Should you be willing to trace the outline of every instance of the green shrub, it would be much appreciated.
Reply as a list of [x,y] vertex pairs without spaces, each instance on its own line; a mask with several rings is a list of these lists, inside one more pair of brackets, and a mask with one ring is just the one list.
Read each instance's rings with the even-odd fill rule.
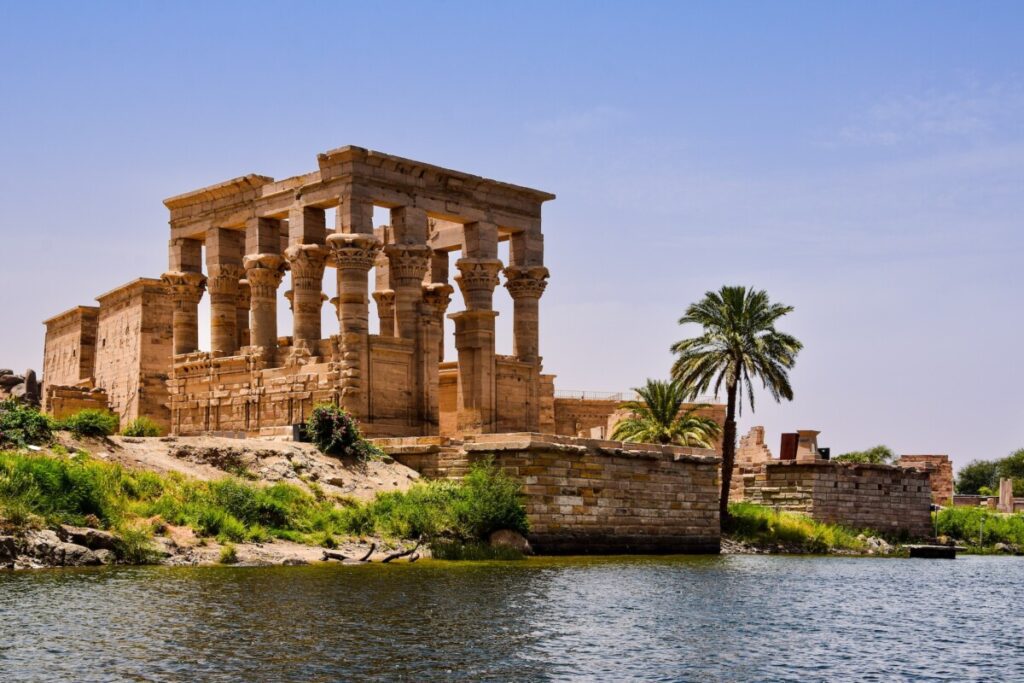
[[933,516],[937,535],[946,536],[973,547],[984,547],[1000,543],[1011,544],[1024,547],[1024,514],[1002,514],[986,508],[978,507],[948,507],[936,512]]
[[23,448],[28,445],[41,445],[51,442],[54,425],[53,420],[33,407],[25,405],[14,399],[8,399],[0,402],[0,447],[17,448]]
[[222,564],[234,564],[238,562],[237,550],[233,544],[229,543],[223,546],[220,551],[219,562]]
[[130,437],[156,437],[161,436],[162,430],[159,425],[152,420],[144,416],[141,416],[131,421],[122,431],[122,435]]
[[740,501],[729,505],[730,518],[725,531],[740,539],[754,543],[798,545],[807,551],[822,553],[838,549],[849,550],[865,550],[865,544],[857,538],[858,532],[839,526],[818,522],[805,515],[784,511]]
[[152,536],[149,531],[140,528],[128,526],[120,530],[118,543],[115,552],[118,559],[127,564],[141,565],[156,563],[159,556],[151,544]]
[[83,409],[70,416],[61,422],[61,426],[70,431],[78,437],[90,436],[95,437],[109,436],[117,431],[119,424],[119,418],[111,412],[95,409]]
[[331,455],[357,457],[364,459],[379,457],[383,454],[362,437],[356,420],[338,406],[328,403],[315,405],[305,425],[306,436],[322,453]]

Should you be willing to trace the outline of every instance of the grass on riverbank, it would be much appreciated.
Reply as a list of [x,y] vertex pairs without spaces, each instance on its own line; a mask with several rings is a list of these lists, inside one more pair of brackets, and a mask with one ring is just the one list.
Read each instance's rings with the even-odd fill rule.
[[967,547],[969,552],[996,552],[995,544],[1002,544],[1024,550],[1024,514],[1005,514],[981,507],[947,507],[933,514],[937,536],[950,538]]
[[201,536],[214,537],[221,542],[259,542],[277,538],[332,547],[338,537],[375,536],[390,539],[481,541],[496,529],[528,530],[519,484],[488,462],[479,463],[461,482],[441,481],[419,482],[405,492],[384,492],[368,503],[309,494],[295,486],[281,483],[263,487],[233,477],[207,483],[178,475],[130,470],[80,454],[51,456],[0,451],[0,521],[9,528],[42,527],[64,523],[108,528],[133,541],[137,558],[146,556],[138,547],[165,523],[191,527]]
[[783,546],[787,549],[813,553],[826,553],[838,550],[860,552],[868,550],[867,544],[857,536],[861,533],[840,526],[817,522],[808,516],[743,502],[729,504],[731,518],[722,532],[736,539],[758,546]]

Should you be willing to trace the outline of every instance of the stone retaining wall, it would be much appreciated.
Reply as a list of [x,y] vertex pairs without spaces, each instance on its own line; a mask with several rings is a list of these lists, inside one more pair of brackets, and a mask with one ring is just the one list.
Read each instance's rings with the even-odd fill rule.
[[454,441],[436,437],[378,440],[374,442],[399,461],[429,478],[448,478],[464,476],[473,461],[493,455],[499,467],[522,480],[530,528],[529,539],[538,552],[546,554],[673,553],[717,553],[720,549],[720,527],[718,509],[718,458],[703,449],[634,444],[535,434],[494,434]]
[[869,529],[890,534],[903,534],[918,538],[932,537],[933,533],[930,515],[931,491],[928,471],[885,465],[846,464],[827,461],[806,462],[777,461],[765,464],[754,474],[746,474],[744,485],[747,500],[754,503],[807,514],[819,521],[843,525],[855,529]]

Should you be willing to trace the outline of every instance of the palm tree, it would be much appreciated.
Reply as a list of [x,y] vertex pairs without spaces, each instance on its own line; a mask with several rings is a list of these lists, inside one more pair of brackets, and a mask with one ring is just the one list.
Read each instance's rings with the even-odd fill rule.
[[728,500],[736,443],[736,415],[745,390],[751,411],[754,407],[753,378],[759,378],[763,386],[777,402],[784,398],[791,401],[794,395],[787,375],[803,345],[796,338],[775,329],[775,322],[794,309],[789,306],[771,302],[765,291],[739,286],[724,286],[717,292],[707,291],[703,299],[689,306],[679,325],[694,323],[704,327],[701,335],[674,343],[671,350],[678,356],[672,368],[672,376],[697,394],[712,389],[717,395],[724,384],[727,400],[727,409],[723,438],[720,514],[722,522],[729,520]]
[[720,427],[713,419],[697,416],[696,412],[705,405],[693,406],[683,410],[683,405],[690,392],[679,381],[661,381],[648,379],[645,386],[634,389],[641,399],[624,403],[623,408],[630,410],[631,414],[616,424],[611,439],[633,442],[672,444],[705,448],[712,448],[714,440],[720,432]]

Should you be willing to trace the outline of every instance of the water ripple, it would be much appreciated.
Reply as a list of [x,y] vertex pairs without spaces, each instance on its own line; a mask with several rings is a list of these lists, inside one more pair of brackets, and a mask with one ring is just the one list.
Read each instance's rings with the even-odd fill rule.
[[143,568],[46,571],[0,575],[0,681],[332,681],[346,679],[506,680],[765,681],[939,681],[1024,680],[1024,621],[1018,598],[1024,566],[1019,558],[968,557],[953,562],[846,558],[707,557],[687,558],[540,559],[516,563],[419,564],[393,566],[266,568]]

